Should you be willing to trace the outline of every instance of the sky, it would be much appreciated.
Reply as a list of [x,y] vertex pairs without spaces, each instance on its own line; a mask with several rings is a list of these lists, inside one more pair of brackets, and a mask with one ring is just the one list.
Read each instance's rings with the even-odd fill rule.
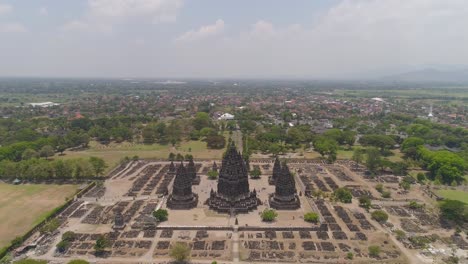
[[319,79],[374,78],[381,75],[391,74],[429,65],[468,65],[468,1],[464,0],[239,0],[231,1],[209,0],[0,0],[0,76],[15,77],[20,76],[33,77],[192,78],[300,78]]

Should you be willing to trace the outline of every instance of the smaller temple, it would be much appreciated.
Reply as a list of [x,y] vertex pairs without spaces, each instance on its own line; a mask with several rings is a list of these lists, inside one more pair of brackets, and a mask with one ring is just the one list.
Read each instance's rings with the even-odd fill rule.
[[214,160],[212,167],[212,171],[214,171],[218,172],[218,167],[215,161]]
[[125,222],[124,218],[121,212],[119,211],[115,213],[114,220],[114,225],[111,227],[116,230],[120,230],[124,229],[126,225]]
[[271,185],[275,185],[276,181],[276,180],[281,173],[281,165],[278,156],[276,156],[276,158],[274,162],[273,168],[273,172],[272,176],[269,177],[269,184]]
[[281,165],[281,171],[276,180],[275,185],[275,193],[270,195],[269,201],[270,207],[279,210],[294,210],[300,208],[300,202],[296,189],[295,182],[294,178],[286,164]]
[[176,168],[173,161],[172,160],[169,166],[168,173],[169,174],[175,175],[176,173]]
[[201,176],[197,175],[196,168],[195,163],[194,165],[193,159],[190,159],[189,164],[188,162],[187,169],[186,167],[187,172],[192,179],[192,185],[199,185],[200,183],[200,177]]
[[190,209],[196,207],[198,203],[198,195],[192,192],[192,177],[184,166],[182,161],[177,170],[173,185],[173,190],[167,201],[167,207],[171,209]]

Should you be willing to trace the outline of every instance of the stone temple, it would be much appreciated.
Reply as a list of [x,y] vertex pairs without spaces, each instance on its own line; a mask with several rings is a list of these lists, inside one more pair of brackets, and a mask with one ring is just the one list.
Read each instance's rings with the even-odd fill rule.
[[193,161],[193,159],[190,159],[189,164],[188,162],[187,169],[186,167],[187,172],[192,179],[192,184],[195,185],[199,185],[200,183],[200,176],[197,175],[196,171],[196,167]]
[[269,177],[269,184],[271,185],[275,185],[276,181],[276,180],[281,173],[281,167],[280,162],[278,157],[277,156],[274,162],[273,169],[273,173],[271,177]]
[[173,185],[173,190],[167,201],[167,207],[171,209],[190,209],[196,207],[198,203],[198,195],[192,192],[192,177],[184,166],[182,161],[177,170]]
[[238,213],[247,213],[257,208],[260,203],[255,190],[249,191],[248,173],[246,165],[241,155],[237,150],[234,144],[230,144],[224,156],[219,173],[219,177],[217,185],[217,192],[211,190],[210,196],[206,202],[210,209],[214,210],[220,213],[229,213],[233,214]]
[[286,164],[284,164],[281,168],[276,180],[275,185],[275,193],[270,196],[269,201],[270,207],[280,210],[294,210],[300,208],[300,201],[296,191],[295,182],[294,178]]

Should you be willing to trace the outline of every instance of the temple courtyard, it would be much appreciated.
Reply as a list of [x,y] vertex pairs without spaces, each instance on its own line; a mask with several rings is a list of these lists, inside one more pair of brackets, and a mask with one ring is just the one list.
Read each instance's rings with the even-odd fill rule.
[[[67,259],[79,258],[98,263],[170,263],[169,249],[177,242],[186,243],[191,249],[191,262],[196,263],[210,263],[215,260],[219,263],[249,263],[256,262],[271,263],[341,263],[349,261],[349,252],[353,254],[353,263],[430,263],[430,256],[419,255],[416,250],[407,248],[390,234],[396,227],[416,235],[427,233],[428,229],[451,236],[431,214],[423,210],[413,211],[406,207],[409,199],[420,201],[431,201],[429,197],[416,190],[405,193],[395,192],[392,200],[381,200],[374,186],[382,181],[389,188],[397,188],[398,183],[393,176],[376,179],[367,179],[357,165],[347,161],[341,161],[331,165],[315,160],[288,160],[288,171],[284,171],[283,182],[287,182],[291,176],[293,185],[288,188],[295,192],[289,195],[287,188],[281,190],[281,196],[271,181],[274,169],[274,159],[250,160],[250,169],[256,168],[261,171],[260,179],[247,179],[243,166],[230,161],[198,160],[193,164],[196,175],[190,177],[187,162],[182,170],[179,163],[143,160],[133,161],[122,165],[111,172],[108,179],[92,188],[83,196],[78,198],[57,217],[61,225],[57,231],[51,235],[34,234],[16,255],[48,260],[52,263],[62,263]],[[351,190],[355,198],[365,195],[371,197],[376,206],[389,212],[392,226],[382,225],[371,219],[369,212],[359,206],[356,198],[350,205],[332,201],[328,197],[334,189],[345,186]],[[301,206],[297,209],[277,210],[278,216],[274,222],[262,222],[261,212],[269,207],[273,193],[282,200],[287,198]],[[77,235],[64,252],[57,251],[56,246],[66,231],[72,231]],[[101,234],[111,242],[104,254],[96,257],[94,246]],[[169,220],[158,223],[152,215],[156,209],[167,209]],[[214,161],[220,167],[223,163],[227,168],[221,168],[219,179],[211,180],[207,175],[213,168]],[[304,221],[304,213],[317,212],[321,218],[317,224]],[[370,257],[368,249],[370,245],[380,246],[381,251],[378,257]],[[226,213],[220,208],[229,200],[236,209]],[[186,199],[188,208],[171,209],[167,205],[180,206]],[[247,213],[238,211],[241,205],[251,206]],[[319,190],[323,193],[322,197],[312,196]],[[228,196],[235,188],[234,197]],[[249,182],[244,190],[245,180]]]

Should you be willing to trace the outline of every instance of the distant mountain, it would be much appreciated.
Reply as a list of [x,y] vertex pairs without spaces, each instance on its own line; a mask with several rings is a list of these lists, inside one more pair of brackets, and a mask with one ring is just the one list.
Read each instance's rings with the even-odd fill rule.
[[414,82],[432,82],[455,83],[468,83],[468,69],[460,70],[450,70],[444,71],[431,68],[421,70],[408,72],[400,74],[392,75],[381,78],[386,81],[391,81]]

